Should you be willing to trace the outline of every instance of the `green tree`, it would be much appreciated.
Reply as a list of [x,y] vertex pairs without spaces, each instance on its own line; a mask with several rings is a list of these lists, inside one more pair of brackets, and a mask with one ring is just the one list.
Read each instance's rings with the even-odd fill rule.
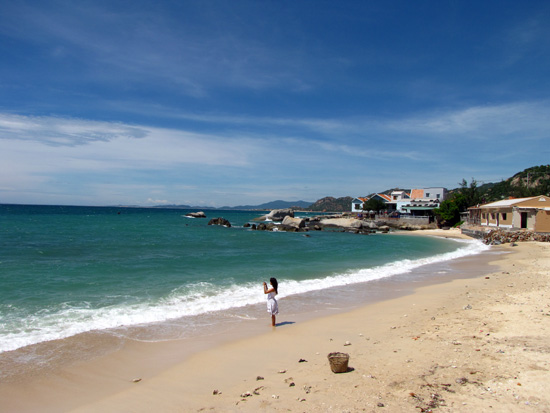
[[456,199],[461,212],[467,211],[467,208],[474,206],[480,203],[481,199],[481,195],[478,186],[477,182],[473,177],[469,185],[464,178],[460,184],[459,183],[460,187],[457,195],[456,193],[455,198],[458,198],[458,194],[461,195],[460,199]]
[[469,185],[465,178],[459,184],[458,191],[453,194],[450,199],[441,202],[440,207],[434,210],[434,212],[440,224],[444,226],[453,226],[460,222],[460,213],[465,212],[471,207],[480,203],[481,197],[477,182],[473,177]]
[[445,226],[453,226],[460,221],[460,210],[458,205],[453,198],[449,200],[446,200],[441,203],[439,208],[434,209],[434,214],[437,218],[440,225]]
[[375,198],[370,198],[368,201],[363,203],[363,209],[364,211],[368,211],[372,210],[376,212],[386,209],[386,204],[382,200]]

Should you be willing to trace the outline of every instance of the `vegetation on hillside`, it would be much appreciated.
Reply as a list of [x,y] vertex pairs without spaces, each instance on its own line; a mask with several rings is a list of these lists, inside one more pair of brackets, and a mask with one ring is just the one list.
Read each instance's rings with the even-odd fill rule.
[[550,165],[542,165],[529,168],[516,174],[512,177],[508,179],[498,183],[482,185],[479,189],[484,202],[491,202],[511,197],[520,198],[541,195],[545,195],[550,196]]

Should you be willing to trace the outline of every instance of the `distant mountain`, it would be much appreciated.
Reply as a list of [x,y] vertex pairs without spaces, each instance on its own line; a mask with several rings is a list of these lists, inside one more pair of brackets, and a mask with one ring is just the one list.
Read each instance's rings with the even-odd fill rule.
[[232,207],[226,206],[217,209],[226,210],[264,210],[283,209],[290,208],[299,209],[303,209],[308,207],[313,203],[304,201],[289,201],[278,200],[258,205],[244,205]]
[[151,207],[153,208],[166,209],[178,209],[205,210],[209,210],[216,209],[216,208],[205,206],[195,206],[175,204],[166,204],[164,205],[158,205]]
[[203,206],[177,205],[175,204],[154,206],[154,208],[177,209],[206,210],[263,210],[284,209],[288,208],[297,209],[303,209],[308,207],[313,203],[304,201],[289,201],[278,200],[258,205],[243,205],[231,207],[232,206],[223,206],[218,208]]

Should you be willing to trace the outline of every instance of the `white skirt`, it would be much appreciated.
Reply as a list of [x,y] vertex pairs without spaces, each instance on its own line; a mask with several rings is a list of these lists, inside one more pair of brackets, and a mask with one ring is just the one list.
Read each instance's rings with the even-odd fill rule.
[[267,300],[267,313],[268,311],[271,315],[275,315],[278,314],[278,303],[276,299],[275,298],[271,298]]

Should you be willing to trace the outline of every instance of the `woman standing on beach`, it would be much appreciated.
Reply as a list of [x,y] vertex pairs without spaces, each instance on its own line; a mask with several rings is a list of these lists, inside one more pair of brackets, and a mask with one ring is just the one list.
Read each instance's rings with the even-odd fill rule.
[[270,287],[267,286],[266,282],[263,283],[264,293],[268,295],[267,298],[267,310],[271,315],[272,322],[272,326],[275,327],[276,325],[276,316],[278,313],[278,303],[275,297],[278,293],[278,281],[274,278],[270,278]]

